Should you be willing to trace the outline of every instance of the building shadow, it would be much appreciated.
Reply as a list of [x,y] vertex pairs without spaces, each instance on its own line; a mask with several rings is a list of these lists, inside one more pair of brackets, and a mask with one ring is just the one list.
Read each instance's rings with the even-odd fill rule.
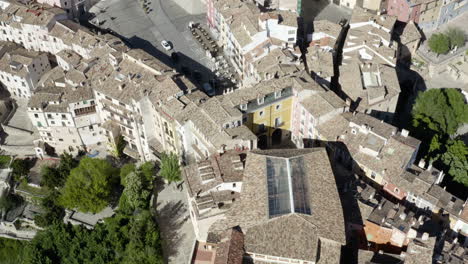
[[343,213],[345,225],[346,241],[346,245],[342,247],[341,252],[340,263],[353,264],[358,262],[359,245],[362,243],[361,234],[359,229],[364,226],[363,217],[359,206],[357,197],[359,192],[358,187],[364,184],[359,178],[354,171],[356,169],[348,149],[344,143],[337,141],[328,141],[305,139],[303,145],[307,148],[325,147],[326,149],[337,186]]
[[184,205],[182,201],[174,202],[176,201],[170,201],[163,205],[161,209],[157,211],[156,216],[156,220],[160,228],[162,236],[162,244],[164,259],[164,263],[169,263],[169,259],[174,256],[178,253],[180,249],[181,243],[186,235],[179,232],[185,221],[188,221],[188,219],[180,218],[185,210]]

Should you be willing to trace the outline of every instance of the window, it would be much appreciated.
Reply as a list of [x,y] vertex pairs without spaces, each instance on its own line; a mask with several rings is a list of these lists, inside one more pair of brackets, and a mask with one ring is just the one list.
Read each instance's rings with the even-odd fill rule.
[[26,86],[24,81],[23,83],[22,81],[22,86],[25,87]]
[[60,140],[58,141],[63,142],[63,139],[61,138],[58,139]]
[[258,128],[259,132],[264,132],[265,130],[265,125],[263,124],[259,124]]
[[51,124],[55,124],[55,121],[51,121]]
[[66,119],[66,115],[64,114],[61,115],[62,119]]
[[74,139],[71,141],[74,143],[76,143],[76,140]]
[[47,114],[47,118],[52,118],[52,115],[51,114]]
[[38,114],[34,114],[34,117],[37,118],[39,117]]
[[247,123],[248,119],[248,116],[244,116],[242,121],[243,123]]
[[247,111],[247,104],[241,104],[240,107],[240,109],[245,111],[246,109]]
[[282,93],[281,89],[280,91],[275,91],[275,99],[277,99],[277,98],[281,97]]
[[41,122],[37,122],[37,126],[39,127],[43,127],[42,126]]
[[277,127],[281,126],[281,119],[282,118],[278,117],[276,118],[275,119],[275,127]]
[[236,183],[233,183],[233,187],[236,187]]
[[94,130],[93,125],[90,125],[89,128],[90,131],[93,131]]
[[263,110],[259,112],[259,116],[262,117],[264,115],[264,111]]
[[263,104],[264,102],[264,97],[260,97],[262,98],[257,98],[257,103],[259,104]]
[[289,30],[288,33],[289,35],[297,33],[296,32],[296,30]]
[[51,137],[51,133],[47,133],[47,136],[50,137]]
[[288,38],[288,41],[295,41],[295,38]]
[[275,109],[278,110],[280,109],[281,105],[279,104],[275,106]]
[[373,179],[377,178],[376,177],[376,173],[373,171],[372,170],[371,177]]
[[62,126],[66,126],[66,123],[65,122],[61,122],[62,124]]

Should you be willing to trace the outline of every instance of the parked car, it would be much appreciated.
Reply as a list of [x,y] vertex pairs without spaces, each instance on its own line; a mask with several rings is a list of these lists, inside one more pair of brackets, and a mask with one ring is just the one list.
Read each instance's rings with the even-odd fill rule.
[[172,49],[172,47],[171,43],[165,40],[164,40],[160,42],[162,43],[161,44],[164,49],[168,51]]

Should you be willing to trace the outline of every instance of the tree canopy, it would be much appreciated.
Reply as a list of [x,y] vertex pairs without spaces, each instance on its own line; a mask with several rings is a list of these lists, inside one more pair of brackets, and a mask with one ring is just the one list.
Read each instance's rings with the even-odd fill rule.
[[468,122],[468,106],[465,104],[463,95],[457,89],[432,89],[430,90],[419,94],[417,98],[412,112],[413,120],[413,125],[416,127],[421,127],[425,129],[429,129],[436,132],[452,135],[457,131],[461,124]]
[[420,149],[420,155],[432,162],[436,162],[440,168],[447,172],[452,178],[455,181],[468,186],[468,161],[467,163],[468,147],[460,140],[456,139],[456,133],[458,128],[465,123],[468,123],[468,105],[465,104],[464,97],[457,89],[433,89],[419,94],[417,98],[412,112],[414,132],[422,142]]
[[119,175],[119,170],[113,167],[110,163],[105,160],[86,157],[80,161],[78,167],[72,169],[63,189],[60,198],[60,203],[67,208],[74,208],[84,212],[91,212],[95,213],[100,211],[106,207],[109,203],[113,186]]
[[449,28],[446,32],[446,34],[450,42],[450,48],[460,47],[464,46],[466,40],[465,33],[464,31],[458,28]]
[[170,183],[180,181],[181,179],[181,172],[178,158],[176,154],[172,153],[169,154],[163,153],[161,159],[161,161],[159,175]]
[[428,43],[429,45],[430,50],[438,54],[445,54],[449,51],[450,47],[450,41],[448,37],[444,34],[440,33],[434,33],[430,38]]

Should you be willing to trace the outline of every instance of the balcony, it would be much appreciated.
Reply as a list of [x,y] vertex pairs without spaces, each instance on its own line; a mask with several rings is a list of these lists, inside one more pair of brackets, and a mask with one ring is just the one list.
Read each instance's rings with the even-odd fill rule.
[[140,159],[140,155],[139,155],[138,151],[131,148],[128,145],[124,148],[123,153],[137,160],[139,160]]

